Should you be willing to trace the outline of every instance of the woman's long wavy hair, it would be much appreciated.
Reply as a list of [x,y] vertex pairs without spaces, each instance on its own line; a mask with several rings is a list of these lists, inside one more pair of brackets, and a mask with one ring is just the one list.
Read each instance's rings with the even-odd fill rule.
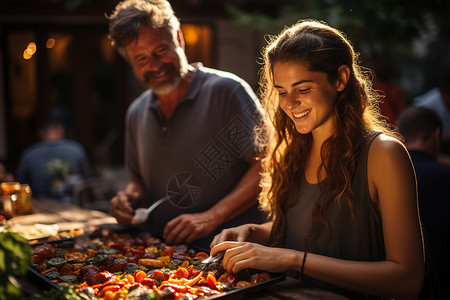
[[343,33],[321,22],[310,20],[305,20],[285,29],[279,36],[272,38],[263,52],[264,60],[260,78],[262,102],[266,110],[265,128],[261,132],[270,133],[270,137],[266,139],[266,152],[262,162],[263,167],[261,185],[260,206],[268,212],[274,222],[272,230],[272,244],[279,245],[283,244],[286,228],[286,211],[295,199],[291,194],[304,172],[305,165],[312,143],[312,134],[302,134],[298,133],[293,122],[279,106],[278,94],[273,84],[273,65],[278,62],[289,62],[304,64],[309,71],[326,73],[330,83],[335,83],[338,78],[338,68],[346,64],[350,69],[350,77],[345,89],[338,93],[333,113],[336,122],[335,133],[324,142],[321,151],[322,162],[318,173],[323,169],[327,175],[327,184],[322,187],[323,195],[313,209],[311,238],[317,237],[324,230],[329,232],[326,211],[331,203],[346,201],[353,212],[354,203],[351,186],[352,176],[355,170],[360,147],[366,134],[377,129],[388,134],[389,130],[385,121],[379,114],[378,96],[371,88],[371,73],[358,65],[357,56],[352,46]]

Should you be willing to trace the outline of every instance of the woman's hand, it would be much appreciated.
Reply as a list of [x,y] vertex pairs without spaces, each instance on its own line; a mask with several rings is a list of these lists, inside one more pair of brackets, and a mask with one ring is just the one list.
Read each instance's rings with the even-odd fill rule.
[[250,224],[247,224],[223,230],[219,234],[215,236],[210,246],[212,248],[218,244],[227,241],[231,241],[242,242],[247,241],[248,236],[252,232],[254,227]]
[[210,249],[217,245],[223,242],[227,241],[246,242],[254,242],[265,245],[269,243],[271,230],[273,223],[272,221],[261,224],[246,224],[228,229],[224,229],[221,233],[215,236],[210,246]]
[[229,241],[218,244],[211,249],[211,256],[221,251],[226,251],[223,260],[223,267],[230,273],[237,273],[240,271],[248,268],[261,270],[269,272],[281,272],[289,270],[300,270],[302,253],[301,252],[289,249],[269,247],[254,243],[244,242],[237,242]]

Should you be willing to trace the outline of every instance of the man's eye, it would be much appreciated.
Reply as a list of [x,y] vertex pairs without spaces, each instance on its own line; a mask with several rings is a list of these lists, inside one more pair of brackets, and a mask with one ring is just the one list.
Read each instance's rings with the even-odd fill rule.
[[301,88],[303,89],[298,89],[297,92],[300,93],[305,93],[309,91],[311,89],[309,88]]
[[135,58],[135,61],[138,62],[142,62],[146,60],[146,57],[144,56],[139,56]]
[[284,92],[280,92],[278,93],[279,97],[282,97],[286,95],[288,93]]
[[157,55],[161,55],[165,53],[167,51],[167,47],[159,47],[161,48],[157,48],[155,51],[156,56]]

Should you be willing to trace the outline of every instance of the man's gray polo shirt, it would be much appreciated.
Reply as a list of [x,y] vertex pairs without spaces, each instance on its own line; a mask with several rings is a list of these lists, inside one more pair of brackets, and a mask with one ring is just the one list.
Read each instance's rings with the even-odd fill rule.
[[[185,96],[178,104],[170,118],[166,120],[157,106],[155,95],[148,90],[132,103],[127,114],[126,162],[133,180],[141,183],[147,191],[149,204],[167,195],[171,195],[171,201],[163,204],[152,213],[147,229],[160,236],[167,222],[180,214],[200,212],[207,210],[229,193],[237,184],[248,169],[250,158],[257,153],[254,137],[254,128],[257,122],[261,121],[262,108],[255,94],[246,82],[232,74],[199,66],[196,70]],[[223,226],[225,228],[249,222],[259,223],[264,221],[263,215],[257,211],[256,206]],[[211,243],[212,237],[208,237],[207,241]]]

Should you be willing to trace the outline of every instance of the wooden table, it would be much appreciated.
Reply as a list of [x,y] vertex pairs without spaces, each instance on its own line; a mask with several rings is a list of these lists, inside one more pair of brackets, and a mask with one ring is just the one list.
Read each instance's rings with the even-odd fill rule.
[[[105,213],[98,211],[86,209],[73,205],[61,203],[47,199],[34,199],[33,202],[34,209],[32,214],[14,217],[7,222],[12,225],[17,224],[25,225],[38,223],[47,224],[58,224],[60,230],[81,229],[88,233],[93,229],[99,227],[103,228],[116,229],[122,226],[116,223],[116,219]],[[273,300],[297,299],[300,300],[322,299],[345,300],[346,298],[331,292],[309,286],[288,276],[284,281],[265,287],[244,295],[238,295],[230,299]],[[44,286],[33,277],[29,276],[25,278],[17,278],[25,292],[30,295],[35,294],[41,294],[49,288]]]
[[100,211],[81,208],[78,206],[70,204],[58,202],[57,201],[45,198],[37,198],[33,200],[33,212],[30,214],[17,216],[8,220],[9,225],[21,224],[19,225],[46,224],[57,224],[60,230],[82,229],[85,232],[91,232],[94,227],[105,224],[118,224],[115,218],[105,213]]

